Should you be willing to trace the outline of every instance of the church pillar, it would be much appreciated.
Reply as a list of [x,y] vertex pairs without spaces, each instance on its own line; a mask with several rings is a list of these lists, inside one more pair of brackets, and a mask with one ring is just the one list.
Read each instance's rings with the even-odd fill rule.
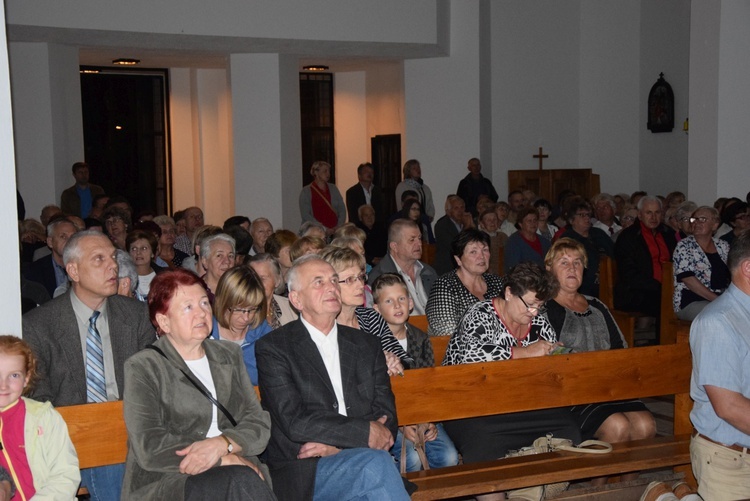
[[299,227],[301,220],[298,207],[298,197],[302,186],[301,145],[298,63],[296,57],[273,54],[232,54],[230,58],[230,83],[232,99],[232,123],[233,137],[235,212],[252,218],[267,217],[275,228],[287,228],[293,230]]
[[747,121],[750,114],[750,101],[747,97],[747,82],[750,78],[750,63],[747,59],[747,54],[750,49],[750,35],[747,31],[747,26],[750,21],[750,5],[745,2],[722,0],[694,0],[691,4],[690,85],[690,120],[688,165],[689,187],[689,198],[700,204],[711,204],[719,196],[744,198],[750,186],[747,181],[747,166],[750,155],[750,143],[747,139]]
[[[15,171],[12,116],[11,107],[11,85],[9,73],[8,50],[6,40],[4,12],[4,1],[0,0],[0,178],[4,180],[0,185],[0,232],[3,236],[4,245],[0,246],[0,260],[6,264],[19,263],[19,249],[17,219],[15,204]],[[5,266],[3,283],[1,291],[4,300],[0,304],[0,333],[21,336],[20,271],[19,266]]]
[[17,173],[18,187],[25,200],[28,216],[38,218],[42,207],[48,204],[59,204],[62,191],[74,183],[71,171],[72,163],[84,160],[83,133],[78,48],[44,43],[12,42],[9,46],[10,63],[12,67],[11,81]]

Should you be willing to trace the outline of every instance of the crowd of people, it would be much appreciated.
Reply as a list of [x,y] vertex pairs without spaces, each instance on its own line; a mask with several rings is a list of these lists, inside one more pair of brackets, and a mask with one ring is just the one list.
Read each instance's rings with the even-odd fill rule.
[[[734,198],[699,207],[677,191],[661,198],[637,191],[634,195],[597,193],[590,201],[566,190],[554,203],[523,189],[510,191],[505,203],[481,171],[481,161],[472,157],[455,193],[445,199],[444,215],[438,214],[418,160],[406,161],[396,193],[397,213],[384,214],[384,192],[374,184],[374,167],[366,162],[357,167],[358,183],[346,191],[345,200],[330,179],[331,165],[315,161],[312,182],[299,193],[300,228],[277,228],[265,217],[231,216],[221,226],[205,224],[202,208],[190,207],[170,215],[134,212],[128,201],[89,183],[89,166],[79,162],[72,166],[76,184],[64,192],[60,206],[45,206],[38,220],[21,221],[23,340],[0,335],[0,384],[11,391],[0,394],[0,433],[5,449],[13,439],[26,449],[0,459],[19,500],[49,491],[51,499],[73,499],[80,482],[95,499],[350,499],[408,499],[412,485],[398,473],[501,458],[548,433],[578,442],[592,437],[612,443],[655,436],[655,419],[640,400],[399,427],[389,377],[408,377],[408,370],[435,365],[429,336],[451,336],[443,366],[623,348],[628,346],[609,309],[599,299],[598,263],[603,254],[616,260],[619,273],[614,292],[615,308],[637,313],[645,325],[658,323],[663,264],[674,261],[674,308],[679,318],[712,327],[727,290],[744,309],[733,313],[738,331],[750,315],[750,213],[747,202]],[[706,444],[734,451],[750,445],[750,424],[724,409],[727,404],[750,408],[742,355],[750,350],[747,334],[724,334],[721,341],[738,356],[733,379],[714,362],[696,363],[694,373],[695,454],[714,454]],[[81,470],[61,419],[52,407],[122,399],[130,444],[126,463]],[[696,470],[705,499],[720,499],[716,469],[704,466]],[[697,355],[716,355],[713,344],[690,337]],[[410,315],[427,315],[427,334],[409,323]],[[434,263],[423,262],[423,244],[436,245]],[[28,424],[43,422],[50,432],[30,435]],[[8,429],[27,430],[10,440]],[[500,493],[480,499],[504,499]]]

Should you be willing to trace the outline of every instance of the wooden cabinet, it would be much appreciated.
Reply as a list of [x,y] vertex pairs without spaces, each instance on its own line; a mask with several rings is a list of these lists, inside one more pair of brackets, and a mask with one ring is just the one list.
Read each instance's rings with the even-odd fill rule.
[[594,174],[591,169],[552,169],[548,170],[508,170],[508,181],[509,191],[520,189],[529,189],[542,198],[546,199],[555,205],[561,192],[568,189],[588,200],[594,195],[600,193],[600,178],[598,174]]

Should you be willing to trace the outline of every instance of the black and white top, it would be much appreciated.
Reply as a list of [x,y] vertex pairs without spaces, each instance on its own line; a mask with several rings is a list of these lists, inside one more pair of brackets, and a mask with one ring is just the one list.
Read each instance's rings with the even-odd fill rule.
[[470,307],[459,324],[458,331],[451,337],[444,360],[442,365],[453,365],[504,360],[512,358],[513,348],[517,346],[526,347],[537,342],[540,338],[550,342],[557,342],[557,335],[545,316],[541,315],[535,316],[523,338],[517,339],[512,335],[501,319],[493,303],[493,299],[476,303]]
[[482,275],[487,285],[487,290],[483,298],[477,298],[464,286],[457,274],[457,269],[438,277],[432,288],[426,307],[426,314],[428,322],[428,336],[440,336],[451,335],[455,333],[462,318],[466,312],[471,306],[479,301],[499,297],[502,291],[502,278],[489,272]]
[[406,352],[393,334],[382,316],[374,309],[362,307],[355,308],[355,314],[357,318],[360,330],[366,333],[374,335],[380,338],[382,350],[392,353],[408,365],[412,365],[413,359],[408,356]]

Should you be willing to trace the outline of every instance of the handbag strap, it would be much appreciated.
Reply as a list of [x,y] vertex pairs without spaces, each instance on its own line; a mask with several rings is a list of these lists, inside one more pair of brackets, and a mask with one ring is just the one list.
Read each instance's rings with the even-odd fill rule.
[[[203,395],[225,415],[233,426],[236,427],[237,423],[230,412],[208,391],[191,378],[181,367],[177,367],[194,387],[200,391]],[[147,348],[152,349],[171,362],[164,352],[160,348],[150,344]]]
[[[612,452],[612,445],[607,442],[596,440],[587,440],[576,446],[559,445],[554,447],[555,450],[569,451],[570,452],[592,454],[606,454]],[[595,445],[602,448],[588,448]]]

